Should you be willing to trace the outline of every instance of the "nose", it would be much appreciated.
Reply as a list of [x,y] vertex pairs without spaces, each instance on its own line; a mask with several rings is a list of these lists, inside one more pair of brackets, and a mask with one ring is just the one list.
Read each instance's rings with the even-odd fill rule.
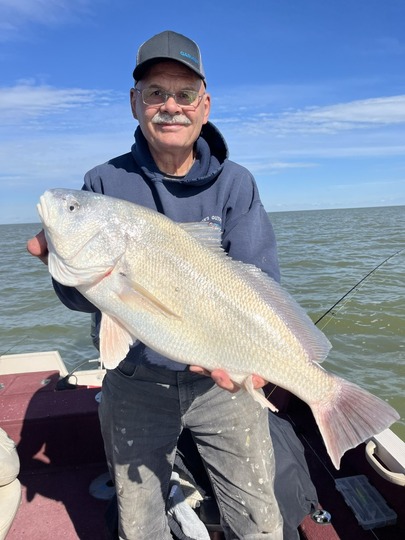
[[175,100],[173,95],[169,95],[167,98],[166,102],[162,104],[161,109],[161,110],[170,114],[173,115],[182,111],[181,107],[179,106]]

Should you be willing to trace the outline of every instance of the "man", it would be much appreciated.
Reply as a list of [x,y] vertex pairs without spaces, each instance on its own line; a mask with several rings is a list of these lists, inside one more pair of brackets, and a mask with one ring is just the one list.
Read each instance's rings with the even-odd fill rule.
[[[186,367],[162,356],[141,343],[137,343],[116,369],[107,372],[103,385],[100,418],[108,465],[116,486],[119,511],[119,538],[135,540],[169,540],[171,536],[165,514],[165,505],[177,442],[183,428],[189,428],[206,467],[219,506],[226,539],[282,540],[282,519],[273,492],[274,462],[268,424],[268,413],[245,392],[238,389],[225,372],[218,370],[209,373],[197,366]],[[132,114],[139,124],[131,151],[91,170],[86,174],[83,189],[129,200],[157,210],[178,222],[208,221],[222,229],[222,245],[232,258],[256,265],[278,281],[279,275],[274,232],[260,200],[255,182],[249,171],[229,160],[226,144],[218,130],[209,122],[210,104],[199,48],[193,41],[172,31],[165,31],[151,38],[139,48],[134,73],[135,86],[130,91]],[[100,320],[100,313],[75,290],[54,282],[54,288],[63,303],[72,309],[95,313],[96,321]],[[28,249],[33,255],[46,256],[45,238],[41,235],[29,242]],[[264,387],[264,379],[254,377],[255,388]]]

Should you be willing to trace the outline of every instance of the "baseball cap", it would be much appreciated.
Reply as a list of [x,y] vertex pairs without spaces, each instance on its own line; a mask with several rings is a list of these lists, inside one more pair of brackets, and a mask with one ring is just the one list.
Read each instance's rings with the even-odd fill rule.
[[202,64],[201,54],[198,46],[195,42],[183,35],[172,31],[164,31],[154,36],[145,42],[139,47],[136,60],[136,66],[133,72],[134,81],[137,81],[141,79],[146,69],[156,62],[167,60],[173,60],[181,63],[189,68],[193,71],[205,82],[205,76]]

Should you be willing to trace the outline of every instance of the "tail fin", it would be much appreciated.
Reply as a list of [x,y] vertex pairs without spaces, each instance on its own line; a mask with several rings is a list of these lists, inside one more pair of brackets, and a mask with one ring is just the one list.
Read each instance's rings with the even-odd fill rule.
[[335,398],[321,404],[311,404],[311,408],[323,438],[328,453],[334,466],[339,470],[341,457],[347,450],[351,449],[387,428],[393,423],[400,418],[399,414],[387,403],[358,386],[336,376],[336,389]]

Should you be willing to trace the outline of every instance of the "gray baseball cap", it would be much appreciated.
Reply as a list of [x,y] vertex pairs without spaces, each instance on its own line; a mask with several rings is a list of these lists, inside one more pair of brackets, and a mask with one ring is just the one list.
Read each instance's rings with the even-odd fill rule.
[[189,68],[193,71],[205,82],[205,76],[202,64],[201,54],[198,46],[195,42],[183,35],[172,31],[164,31],[154,36],[145,42],[139,47],[136,60],[136,66],[133,72],[134,81],[140,80],[144,74],[146,69],[156,62],[167,60],[173,60],[181,63]]

